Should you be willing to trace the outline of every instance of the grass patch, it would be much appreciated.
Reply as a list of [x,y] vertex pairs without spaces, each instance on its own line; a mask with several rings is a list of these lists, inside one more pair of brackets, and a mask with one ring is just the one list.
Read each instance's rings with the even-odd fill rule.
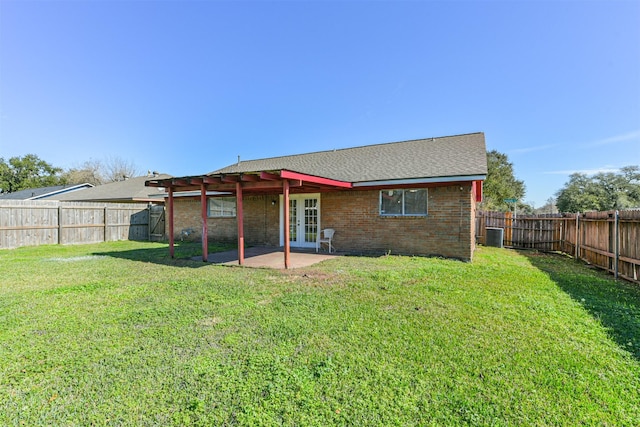
[[533,252],[523,252],[533,265],[543,271],[547,272],[552,280],[605,327],[619,346],[632,354],[640,362],[640,286],[621,279],[618,283],[612,284],[611,275],[594,267],[587,267],[582,262],[568,261],[567,256],[544,254]]
[[640,418],[640,363],[637,355],[639,291],[567,259],[551,255],[525,254],[498,248],[480,248],[473,263],[414,257],[340,257],[303,270],[285,271],[222,267],[188,259],[199,254],[197,245],[177,245],[175,259],[170,259],[163,243],[117,242],[83,246],[51,246],[0,251],[0,409],[0,425],[319,425],[635,425]]

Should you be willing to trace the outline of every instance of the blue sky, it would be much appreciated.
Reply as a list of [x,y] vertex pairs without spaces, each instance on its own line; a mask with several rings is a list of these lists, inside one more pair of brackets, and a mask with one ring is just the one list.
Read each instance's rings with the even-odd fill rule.
[[488,147],[507,154],[527,188],[525,200],[540,206],[563,186],[571,172],[613,171],[625,165],[640,165],[640,1],[449,1],[313,1],[56,1],[0,0],[0,157],[8,158],[32,153],[63,169],[116,156],[134,163],[140,171],[155,170],[179,176],[205,173],[242,160],[379,143],[484,131]]

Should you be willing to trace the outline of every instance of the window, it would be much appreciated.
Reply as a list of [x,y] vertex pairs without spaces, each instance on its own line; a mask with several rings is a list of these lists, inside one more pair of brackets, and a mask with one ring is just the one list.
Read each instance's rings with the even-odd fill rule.
[[235,197],[217,197],[213,198],[208,198],[208,217],[236,217],[236,201]]
[[384,190],[380,191],[380,215],[385,216],[427,216],[427,189],[395,189],[393,190]]

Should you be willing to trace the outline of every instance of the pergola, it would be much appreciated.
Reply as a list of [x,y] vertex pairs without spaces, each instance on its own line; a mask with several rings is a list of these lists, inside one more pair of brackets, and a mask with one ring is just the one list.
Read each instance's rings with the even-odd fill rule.
[[308,175],[283,169],[283,170],[217,174],[159,179],[146,180],[145,185],[151,187],[163,187],[168,194],[169,247],[170,257],[174,258],[174,196],[177,191],[200,191],[202,227],[202,258],[206,263],[208,256],[207,191],[213,191],[236,195],[236,214],[238,241],[238,263],[243,266],[244,258],[243,196],[248,195],[277,193],[283,195],[284,221],[284,264],[286,269],[290,267],[289,195],[303,193],[348,189],[352,188],[352,183],[316,176]]

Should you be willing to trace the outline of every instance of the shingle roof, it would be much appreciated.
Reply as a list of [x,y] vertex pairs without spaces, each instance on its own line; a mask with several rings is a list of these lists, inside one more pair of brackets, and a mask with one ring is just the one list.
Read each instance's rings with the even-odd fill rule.
[[372,145],[343,149],[245,161],[212,172],[208,175],[228,173],[245,173],[261,171],[273,171],[285,169],[306,174],[354,183],[361,182],[420,178],[457,177],[487,175],[486,150],[484,132],[460,135]]
[[[126,180],[100,185],[95,187],[56,197],[57,200],[64,201],[161,201],[163,199],[153,198],[149,195],[159,193],[163,194],[157,188],[145,187],[145,181],[151,178],[147,176],[139,176],[141,177],[130,178]],[[171,178],[171,175],[163,174],[159,174],[155,178],[160,179]]]
[[59,194],[64,194],[76,191],[79,191],[85,188],[93,187],[91,184],[85,183],[86,184],[63,185],[52,186],[28,189],[21,190],[6,194],[0,195],[0,200],[24,200],[46,198],[52,198]]

